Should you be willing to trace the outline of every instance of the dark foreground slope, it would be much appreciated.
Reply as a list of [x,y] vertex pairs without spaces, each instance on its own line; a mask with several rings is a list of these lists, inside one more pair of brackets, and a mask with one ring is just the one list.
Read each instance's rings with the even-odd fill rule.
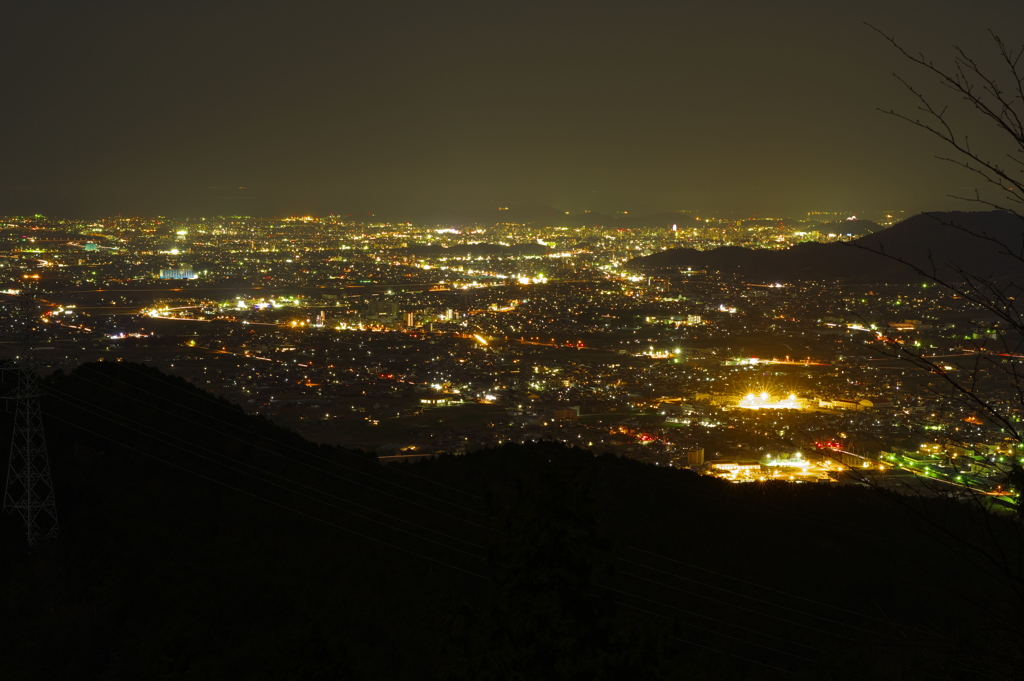
[[[513,446],[388,469],[359,453],[312,445],[186,384],[141,366],[90,364],[49,381],[46,415],[63,534],[55,545],[27,555],[9,516],[3,529],[0,678],[122,679],[157,678],[739,679],[988,678],[1020,662],[1012,586],[979,552],[966,561],[953,540],[936,540],[914,519],[919,516],[968,537],[974,522],[964,509],[941,502],[897,503],[871,490],[822,486],[740,486],[552,445]],[[998,521],[987,526],[993,537],[1003,537]]]
[[1019,217],[1004,211],[919,214],[887,229],[848,242],[799,244],[786,250],[750,249],[738,247],[723,247],[706,251],[691,249],[671,249],[630,261],[629,266],[637,270],[648,271],[666,268],[687,268],[736,273],[755,279],[774,281],[795,280],[844,280],[871,283],[899,283],[923,279],[901,260],[936,274],[944,278],[956,278],[956,268],[994,279],[1021,275],[1020,259],[1006,253],[1003,246],[1009,247],[1011,253],[1019,253],[1024,243],[1024,224]]

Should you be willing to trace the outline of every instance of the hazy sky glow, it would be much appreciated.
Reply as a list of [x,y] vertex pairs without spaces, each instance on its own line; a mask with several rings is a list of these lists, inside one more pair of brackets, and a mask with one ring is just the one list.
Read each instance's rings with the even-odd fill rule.
[[[0,118],[0,213],[39,212],[72,215],[121,213],[188,215],[204,213],[272,214],[459,209],[499,205],[545,204],[572,211],[732,210],[775,214],[820,209],[957,207],[945,195],[965,191],[973,179],[933,159],[941,147],[876,108],[913,109],[913,103],[890,73],[927,81],[861,22],[869,21],[942,61],[955,43],[984,56],[992,51],[985,29],[1024,26],[1024,10],[1009,3],[909,2],[732,1],[703,6],[681,2],[373,2],[150,2],[38,1],[5,3],[0,10],[0,57],[5,97]],[[1004,30],[1007,43],[1024,42]]]

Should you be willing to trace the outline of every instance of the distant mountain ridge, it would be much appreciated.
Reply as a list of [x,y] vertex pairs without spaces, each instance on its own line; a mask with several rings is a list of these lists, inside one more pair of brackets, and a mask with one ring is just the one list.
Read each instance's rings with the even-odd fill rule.
[[908,263],[947,278],[955,277],[955,267],[988,278],[1021,277],[1024,273],[1024,263],[1004,251],[1021,253],[1024,248],[1024,222],[1018,216],[1003,211],[922,213],[886,229],[846,242],[822,243],[806,242],[785,250],[753,249],[738,247],[722,247],[706,251],[685,248],[668,250],[632,260],[627,265],[632,269],[645,272],[667,268],[689,268],[741,274],[761,280],[844,280],[868,283],[896,283],[920,280],[921,276]]
[[589,227],[598,226],[618,228],[655,227],[662,226],[667,228],[674,224],[680,227],[692,225],[695,221],[689,214],[671,212],[648,215],[623,213],[607,214],[588,212],[568,215],[565,211],[547,206],[521,206],[504,208],[489,208],[459,211],[432,211],[413,214],[402,214],[401,219],[424,224],[435,224],[455,227],[462,226],[510,223],[576,227]]
[[[503,208],[486,208],[457,211],[423,211],[412,213],[378,214],[390,220],[401,221],[409,220],[415,223],[444,225],[454,227],[509,223],[574,227],[599,227],[623,229],[644,228],[671,228],[674,224],[680,228],[700,227],[704,224],[687,212],[664,212],[652,214],[629,212],[605,213],[590,211],[572,214],[549,206],[518,206]],[[744,225],[796,227],[800,223],[824,233],[851,233],[856,236],[864,235],[881,229],[877,223],[864,219],[854,219],[809,223],[792,218],[762,218],[752,217],[743,219]]]

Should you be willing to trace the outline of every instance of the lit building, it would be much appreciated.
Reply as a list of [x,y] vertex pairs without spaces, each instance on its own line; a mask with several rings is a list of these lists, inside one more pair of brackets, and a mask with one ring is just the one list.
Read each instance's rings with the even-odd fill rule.
[[159,278],[167,280],[194,279],[198,278],[190,266],[184,265],[179,268],[161,268]]
[[785,399],[776,399],[766,392],[762,392],[758,394],[749,393],[739,400],[738,407],[748,409],[800,409],[804,408],[804,400],[795,396],[794,394],[789,394]]

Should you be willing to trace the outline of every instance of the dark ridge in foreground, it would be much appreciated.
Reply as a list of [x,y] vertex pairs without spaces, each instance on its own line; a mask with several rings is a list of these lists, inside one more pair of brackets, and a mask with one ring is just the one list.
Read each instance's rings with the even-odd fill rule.
[[760,280],[840,280],[865,283],[901,283],[925,280],[922,276],[897,258],[944,278],[957,278],[956,268],[990,279],[1019,276],[1024,266],[1019,258],[1007,254],[1006,250],[1020,255],[1024,246],[1024,224],[1018,216],[1002,211],[984,212],[955,212],[919,214],[887,229],[846,242],[824,244],[808,242],[783,250],[749,249],[738,247],[723,247],[707,251],[688,249],[671,249],[629,261],[629,267],[639,271],[653,271],[666,268],[694,269],[733,273]]
[[1012,525],[942,499],[900,499],[853,485],[740,485],[546,443],[510,446],[387,468],[361,453],[315,445],[189,385],[140,364],[95,363],[49,378],[44,408],[62,531],[59,542],[28,555],[13,517],[4,516],[0,573],[3,584],[0,679],[310,678],[377,679],[730,679],[1010,678],[1020,667],[1019,601],[979,553],[926,530],[936,522],[956,535],[995,537],[1015,537]]

